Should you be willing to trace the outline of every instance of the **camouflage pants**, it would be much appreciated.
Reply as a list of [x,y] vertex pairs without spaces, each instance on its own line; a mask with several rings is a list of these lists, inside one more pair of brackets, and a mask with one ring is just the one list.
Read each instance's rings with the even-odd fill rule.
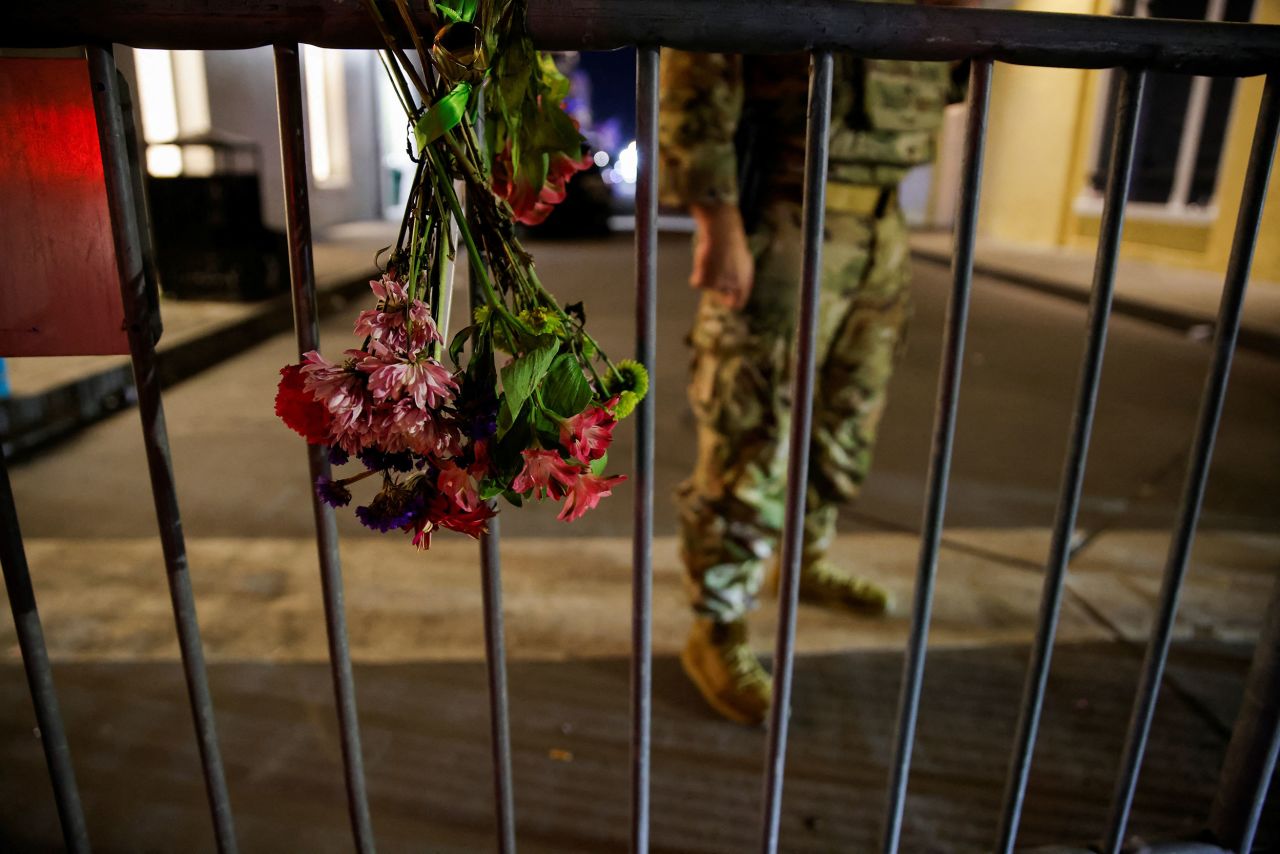
[[[727,309],[710,296],[703,299],[691,337],[693,360],[689,395],[698,425],[698,459],[692,475],[678,490],[685,578],[695,612],[724,622],[740,618],[753,606],[783,524],[790,397],[789,380],[802,254],[800,205],[788,199],[767,203],[759,226],[751,238],[756,270],[751,300],[742,312]],[[806,564],[824,555],[834,536],[837,504],[855,498],[867,474],[893,364],[902,346],[909,314],[906,227],[893,198],[878,215],[827,211],[823,250],[814,414],[803,557]]]

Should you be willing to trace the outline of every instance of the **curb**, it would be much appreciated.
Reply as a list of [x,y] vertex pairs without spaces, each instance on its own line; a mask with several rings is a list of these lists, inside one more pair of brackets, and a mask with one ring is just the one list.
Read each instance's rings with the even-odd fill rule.
[[[1061,280],[975,261],[973,273],[1082,304],[1089,304],[1091,290],[1067,284]],[[1134,298],[1116,294],[1113,298],[1112,308],[1114,312],[1156,324],[1185,333],[1195,327],[1215,325],[1217,318],[1164,308]],[[1238,332],[1237,347],[1280,359],[1280,334],[1254,328],[1242,324]],[[951,255],[913,247],[909,250],[912,258],[929,263],[949,267],[951,263]]]
[[[0,400],[0,442],[7,460],[20,460],[136,403],[131,363],[127,362],[34,395]],[[294,325],[291,293],[285,292],[260,303],[259,311],[171,346],[159,342],[157,366],[161,387],[165,389],[195,375]],[[316,291],[317,314],[323,319],[366,291],[371,274]]]

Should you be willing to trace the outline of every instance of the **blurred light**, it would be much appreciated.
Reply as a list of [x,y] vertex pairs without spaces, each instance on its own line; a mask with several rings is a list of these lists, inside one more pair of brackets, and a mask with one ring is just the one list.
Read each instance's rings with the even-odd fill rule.
[[596,166],[602,168],[606,167],[610,161],[610,155],[605,151],[601,150],[597,150],[593,156],[593,160]]
[[[178,137],[204,133],[210,129],[210,115],[203,52],[134,49],[134,57],[139,103],[144,139],[149,143],[165,143]],[[162,177],[171,177],[183,174],[188,169],[194,174],[208,174],[212,172],[212,151],[194,152],[190,161],[185,163],[183,152],[178,146],[150,145],[147,151],[147,167],[150,174]]]
[[345,67],[343,51],[324,49],[304,44],[302,50],[309,151],[312,175],[317,184],[331,186],[346,185],[350,176],[347,116],[345,90]]
[[183,174],[182,150],[178,145],[149,145],[146,152],[147,168],[150,174],[157,177],[175,177]]
[[636,143],[633,139],[618,155],[615,166],[615,172],[621,181],[627,183],[635,183],[637,177],[638,161]]
[[134,49],[135,67],[144,137],[149,142],[159,142],[171,140],[178,136],[179,129],[177,104],[170,50]]
[[213,147],[203,145],[188,145],[183,150],[182,165],[184,174],[195,176],[208,176],[214,174],[216,160]]

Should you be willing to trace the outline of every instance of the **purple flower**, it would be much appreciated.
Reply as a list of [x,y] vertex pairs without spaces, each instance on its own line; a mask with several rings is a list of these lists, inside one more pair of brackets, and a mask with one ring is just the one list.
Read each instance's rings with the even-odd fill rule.
[[407,452],[389,453],[374,447],[366,447],[357,454],[358,458],[370,471],[379,471],[388,470],[402,472],[408,472],[412,467],[411,455]]
[[348,462],[349,458],[348,452],[339,446],[333,446],[329,448],[328,457],[329,461],[332,465],[341,466]]
[[356,507],[355,513],[360,522],[366,527],[383,533],[409,525],[422,510],[424,500],[414,491],[390,480],[367,506]]
[[341,481],[335,481],[323,475],[315,481],[315,488],[317,496],[328,505],[335,508],[348,505],[352,499],[351,493],[345,484]]

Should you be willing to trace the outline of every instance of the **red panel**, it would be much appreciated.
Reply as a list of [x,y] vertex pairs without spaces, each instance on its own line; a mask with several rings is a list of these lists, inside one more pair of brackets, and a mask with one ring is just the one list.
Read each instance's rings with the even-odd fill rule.
[[128,352],[118,274],[108,211],[100,149],[86,60],[59,58],[0,58],[0,356],[117,354]]

